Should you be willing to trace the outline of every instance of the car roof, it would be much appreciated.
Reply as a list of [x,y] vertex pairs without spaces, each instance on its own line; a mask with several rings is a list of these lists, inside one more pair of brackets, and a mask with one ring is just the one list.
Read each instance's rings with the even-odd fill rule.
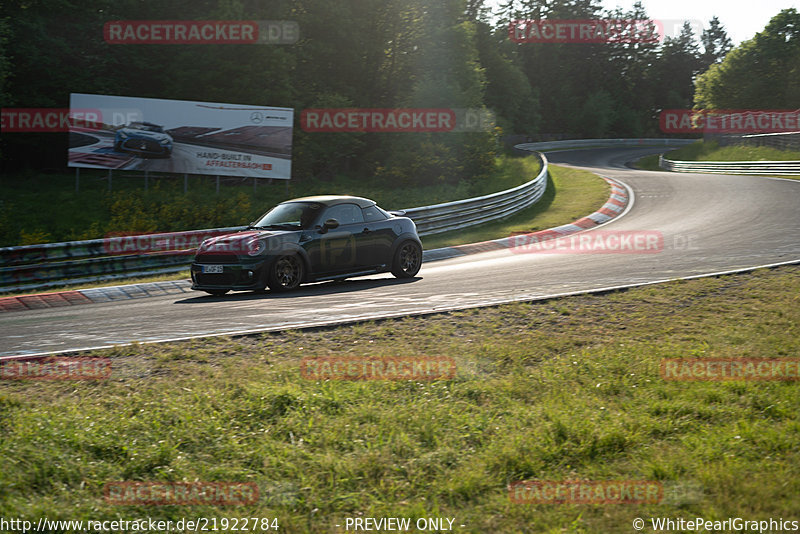
[[317,196],[312,196],[299,198],[286,201],[283,203],[294,202],[317,202],[329,206],[346,203],[353,203],[362,208],[370,207],[376,204],[376,202],[365,198],[345,195],[319,195]]

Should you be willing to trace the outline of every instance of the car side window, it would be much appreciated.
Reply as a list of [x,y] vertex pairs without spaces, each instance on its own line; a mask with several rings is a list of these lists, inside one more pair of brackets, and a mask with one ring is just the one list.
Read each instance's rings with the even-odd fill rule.
[[374,222],[384,220],[388,218],[386,214],[376,206],[370,206],[362,209],[364,218],[366,222]]
[[332,218],[337,220],[340,225],[363,223],[364,219],[361,209],[356,204],[340,204],[331,207],[326,211],[322,219],[322,222]]

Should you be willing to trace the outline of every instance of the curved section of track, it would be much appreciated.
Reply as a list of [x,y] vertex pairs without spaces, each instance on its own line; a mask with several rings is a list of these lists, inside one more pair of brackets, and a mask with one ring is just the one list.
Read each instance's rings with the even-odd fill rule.
[[601,230],[658,231],[664,235],[664,250],[655,254],[516,254],[507,249],[440,261],[424,266],[418,279],[400,282],[389,275],[368,276],[344,282],[309,285],[289,294],[235,294],[220,298],[198,295],[174,295],[85,306],[36,310],[0,315],[0,357],[62,352],[137,342],[150,342],[328,324],[366,319],[427,313],[549,297],[556,295],[728,271],[778,263],[800,261],[800,182],[759,177],[638,171],[627,168],[624,163],[645,154],[659,152],[665,149],[622,148],[560,151],[547,154],[552,163],[577,166],[628,184],[635,198],[626,215],[602,226]]

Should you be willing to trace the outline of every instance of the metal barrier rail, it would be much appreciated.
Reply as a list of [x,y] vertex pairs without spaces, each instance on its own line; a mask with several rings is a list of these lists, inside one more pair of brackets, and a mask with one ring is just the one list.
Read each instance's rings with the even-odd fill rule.
[[515,148],[532,151],[542,151],[575,148],[605,148],[618,146],[622,147],[651,146],[681,146],[695,142],[698,139],[662,138],[616,138],[612,139],[592,139],[566,140],[543,142],[523,143],[515,146]]
[[800,161],[736,161],[732,162],[714,161],[677,161],[666,159],[662,154],[659,158],[659,167],[669,171],[686,172],[731,174],[766,175],[800,175]]
[[460,229],[490,221],[500,219],[512,214],[533,204],[540,199],[546,189],[548,174],[548,163],[546,157],[542,154],[536,154],[541,162],[541,169],[539,173],[533,180],[511,189],[479,197],[434,205],[405,210],[408,217],[412,218],[417,226],[419,235],[424,236]]
[[[85,283],[121,279],[130,277],[179,272],[187,269],[193,259],[194,251],[203,239],[238,231],[247,227],[239,226],[223,228],[168,233],[124,236],[80,241],[0,248],[0,292],[21,291],[67,285],[71,283]],[[539,174],[529,182],[508,190],[480,197],[405,210],[408,217],[414,220],[421,236],[459,229],[503,218],[531,205],[540,199],[546,188],[548,173],[547,159],[542,155],[537,153],[542,165]]]

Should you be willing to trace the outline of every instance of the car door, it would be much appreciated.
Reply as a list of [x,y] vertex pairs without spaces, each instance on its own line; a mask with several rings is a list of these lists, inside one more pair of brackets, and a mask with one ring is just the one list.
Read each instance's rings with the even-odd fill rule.
[[335,205],[327,208],[318,221],[319,226],[329,219],[336,219],[339,223],[339,227],[325,231],[318,230],[319,234],[317,238],[318,244],[316,252],[312,258],[318,273],[323,275],[343,273],[357,271],[362,267],[358,254],[358,235],[363,229],[364,222],[361,210],[356,204],[346,203]]
[[361,257],[361,264],[370,268],[383,268],[391,265],[391,259],[392,246],[396,237],[393,224],[386,214],[376,206],[370,206],[361,210],[365,221],[363,229],[358,240],[358,252]]

